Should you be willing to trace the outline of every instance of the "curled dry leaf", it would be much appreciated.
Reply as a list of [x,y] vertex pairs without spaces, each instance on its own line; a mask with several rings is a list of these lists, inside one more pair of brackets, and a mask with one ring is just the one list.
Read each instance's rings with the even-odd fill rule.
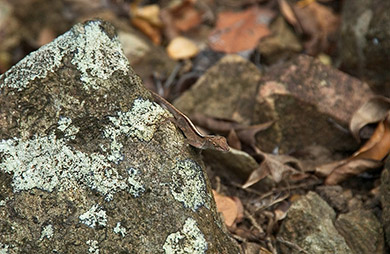
[[375,131],[371,137],[358,151],[353,154],[350,158],[317,167],[316,172],[320,175],[327,176],[324,184],[333,185],[345,180],[350,177],[358,175],[368,170],[378,168],[383,165],[381,161],[390,153],[390,113],[388,113],[384,120],[379,123]]
[[386,156],[387,156],[390,151],[390,114],[389,112],[385,119],[379,123],[373,134],[369,140],[355,153],[354,152],[353,158],[360,159],[382,160]]
[[223,214],[224,220],[226,225],[230,227],[233,226],[234,223],[238,217],[242,218],[244,216],[243,215],[239,213],[243,213],[243,207],[240,201],[235,200],[229,197],[222,195],[217,192],[213,190],[213,195],[216,203],[217,209],[217,211]]
[[255,48],[260,39],[270,34],[270,30],[268,28],[269,23],[270,23],[275,15],[275,13],[268,9],[260,9],[256,7],[252,7],[242,12],[223,12],[218,15],[216,27],[209,37],[209,41],[210,47],[216,51],[220,51],[228,53],[235,53]]
[[354,159],[349,161],[345,164],[339,167],[332,171],[332,173],[326,178],[325,183],[327,185],[335,185],[353,176],[359,175],[360,174],[368,170],[369,169],[373,169],[378,168],[382,166],[382,162],[380,161],[371,160],[367,159]]
[[383,96],[375,96],[362,105],[358,110],[354,113],[350,122],[350,129],[353,136],[358,140],[360,140],[359,132],[365,125],[381,121],[385,117],[387,113],[390,109],[390,99]]

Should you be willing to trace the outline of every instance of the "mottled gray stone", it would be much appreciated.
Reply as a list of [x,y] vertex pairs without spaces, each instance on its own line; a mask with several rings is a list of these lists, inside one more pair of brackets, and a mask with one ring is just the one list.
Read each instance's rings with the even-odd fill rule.
[[239,253],[238,249],[225,232],[218,216],[201,160],[197,152],[186,144],[181,133],[167,118],[169,113],[151,100],[151,96],[132,69],[123,53],[113,27],[105,22],[96,20],[77,25],[51,43],[32,53],[0,77],[0,253]]
[[[330,253],[345,254],[351,254],[353,253],[343,238],[336,229],[333,224],[336,214],[332,208],[314,192],[310,192],[294,203],[292,205],[289,209],[286,217],[281,226],[280,232],[278,234],[278,238],[283,239],[277,243],[282,253],[288,253],[295,254],[302,253],[301,250],[302,249],[311,254],[326,254]],[[285,242],[293,243],[291,244],[285,244]]]
[[338,231],[344,238],[354,254],[385,254],[384,239],[384,233],[381,224],[372,212],[363,209],[359,209],[346,214],[342,214],[336,219],[335,225]]

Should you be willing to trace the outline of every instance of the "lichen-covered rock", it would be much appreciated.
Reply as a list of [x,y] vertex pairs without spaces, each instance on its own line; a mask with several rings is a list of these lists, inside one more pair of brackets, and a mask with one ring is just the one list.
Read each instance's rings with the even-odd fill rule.
[[109,24],[97,20],[77,25],[51,43],[32,53],[0,77],[0,253],[238,253],[238,250],[222,228],[200,158],[184,141],[182,135],[167,118],[169,113],[152,101],[150,95],[129,65],[113,29]]

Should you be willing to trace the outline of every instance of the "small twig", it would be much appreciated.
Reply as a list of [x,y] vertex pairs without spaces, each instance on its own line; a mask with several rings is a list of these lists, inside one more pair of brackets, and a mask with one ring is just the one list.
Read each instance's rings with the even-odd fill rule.
[[290,192],[287,192],[286,194],[281,197],[280,197],[261,207],[257,209],[256,208],[256,212],[258,212],[262,210],[264,210],[284,200],[290,196]]
[[315,181],[307,183],[307,182],[299,184],[283,187],[278,188],[270,191],[266,193],[265,194],[254,189],[248,188],[243,188],[242,185],[234,182],[230,182],[230,184],[243,190],[249,193],[252,193],[257,195],[260,196],[260,200],[265,199],[265,198],[275,194],[277,192],[289,191],[290,190],[297,189],[301,188],[308,187],[320,184],[322,181],[323,180],[318,180],[316,181]]
[[245,216],[249,219],[254,227],[258,230],[259,230],[260,233],[265,233],[263,229],[261,227],[257,222],[255,218],[248,212],[245,210],[244,212]]
[[219,176],[217,176],[215,177],[216,183],[216,192],[220,193],[221,189],[221,180]]
[[301,247],[294,243],[286,240],[280,237],[277,237],[276,239],[283,244],[284,244],[297,250],[300,252],[303,252],[304,254],[308,254],[310,253],[303,249]]
[[235,234],[231,233],[231,236],[237,240],[242,242],[246,242],[248,240],[244,238]]
[[278,254],[277,249],[274,247],[273,242],[271,238],[272,237],[267,237],[266,241],[267,247],[271,250],[272,254]]
[[166,89],[170,88],[171,85],[172,87],[173,82],[182,66],[182,62],[178,62],[175,66],[173,70],[166,81],[165,82],[163,86]]
[[162,96],[164,96],[164,92],[163,85],[161,81],[161,78],[159,78],[157,73],[155,72],[152,73],[152,78],[154,82],[156,89],[157,93]]

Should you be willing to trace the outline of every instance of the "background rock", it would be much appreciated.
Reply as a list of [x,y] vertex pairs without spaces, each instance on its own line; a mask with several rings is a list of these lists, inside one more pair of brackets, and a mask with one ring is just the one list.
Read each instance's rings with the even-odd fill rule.
[[[278,243],[281,253],[303,253],[299,248],[300,248],[311,254],[338,253],[338,254],[353,253],[346,243],[344,239],[337,231],[333,224],[335,217],[335,212],[331,207],[314,192],[309,192],[309,193],[294,203],[292,205],[289,209],[286,217],[277,236],[283,240]],[[292,243],[293,245],[283,243],[286,241]]]
[[384,240],[384,236],[382,227],[380,223],[373,213],[367,210],[359,209],[346,214],[342,214],[336,219],[335,225],[339,233],[343,236],[346,241],[348,245],[355,254],[385,254]]
[[381,181],[380,192],[382,209],[382,221],[383,227],[386,237],[387,245],[390,246],[390,162],[388,157],[386,160],[385,167],[382,172],[381,177]]
[[390,32],[388,28],[390,25],[390,16],[387,14],[390,7],[390,1],[370,0],[346,0],[343,5],[342,20],[342,24],[340,33],[339,48],[339,59],[342,69],[358,77],[366,80],[373,88],[376,91],[383,95],[390,96],[390,75],[388,71],[388,67],[390,63]]
[[176,100],[174,105],[185,113],[189,115],[196,113],[201,113],[211,117],[235,121],[239,123],[249,123],[252,115],[256,89],[261,76],[260,71],[252,63],[237,55],[226,55],[212,67],[186,92]]
[[256,100],[253,122],[275,120],[275,124],[269,129],[256,136],[261,148],[269,152],[278,147],[280,152],[285,153],[298,150],[311,145],[321,145],[333,151],[347,150],[357,146],[356,142],[349,133],[348,125],[352,115],[372,94],[367,84],[321,63],[312,57],[301,55],[288,62],[272,66],[261,79]]

